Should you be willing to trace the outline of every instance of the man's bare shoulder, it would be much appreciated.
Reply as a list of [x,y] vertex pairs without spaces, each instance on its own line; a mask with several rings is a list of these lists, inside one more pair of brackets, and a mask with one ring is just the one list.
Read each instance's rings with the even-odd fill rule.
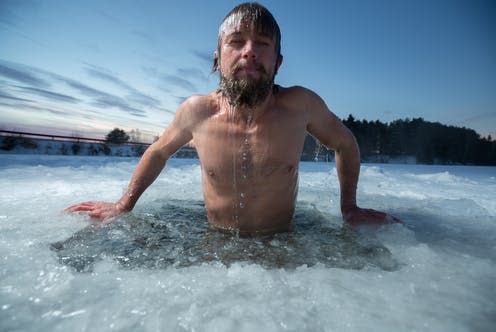
[[307,88],[300,86],[294,86],[288,87],[276,86],[276,91],[275,95],[278,102],[288,106],[289,107],[297,110],[302,112],[314,109],[315,107],[323,102],[320,96],[313,91]]
[[182,123],[189,127],[194,126],[214,115],[219,110],[217,94],[213,92],[207,95],[194,95],[189,97],[182,102],[179,106],[177,110],[175,115],[175,119],[180,123]]
[[189,97],[182,102],[177,111],[192,113],[189,115],[198,116],[204,116],[209,114],[218,110],[218,100],[216,91],[206,95],[194,95]]
[[284,87],[277,85],[275,89],[276,95],[279,99],[286,100],[298,100],[307,102],[310,101],[315,101],[321,98],[316,93],[309,89],[302,86],[298,86]]
[[301,96],[309,92],[310,90],[304,87],[300,86],[296,86],[284,87],[279,85],[275,85],[275,91],[276,95],[283,97]]

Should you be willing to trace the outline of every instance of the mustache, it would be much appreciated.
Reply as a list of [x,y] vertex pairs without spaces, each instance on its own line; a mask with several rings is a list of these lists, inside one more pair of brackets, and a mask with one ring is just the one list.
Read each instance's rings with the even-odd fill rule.
[[231,72],[231,74],[235,74],[242,69],[249,67],[254,67],[255,69],[256,70],[263,74],[267,74],[267,72],[263,66],[263,65],[257,63],[253,63],[255,64],[249,66],[246,64],[241,63],[237,63],[232,67]]

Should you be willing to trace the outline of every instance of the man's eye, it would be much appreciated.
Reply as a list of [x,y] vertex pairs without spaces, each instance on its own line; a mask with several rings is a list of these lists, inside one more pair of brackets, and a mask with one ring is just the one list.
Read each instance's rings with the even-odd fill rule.
[[255,40],[255,43],[262,46],[269,46],[271,45],[271,41],[264,38],[260,38],[262,39]]

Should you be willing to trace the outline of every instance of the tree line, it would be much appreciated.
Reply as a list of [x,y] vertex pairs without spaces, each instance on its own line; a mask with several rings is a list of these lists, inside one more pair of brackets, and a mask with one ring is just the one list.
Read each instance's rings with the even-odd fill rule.
[[[385,123],[378,121],[356,120],[351,114],[342,122],[355,134],[361,153],[362,161],[385,161],[389,158],[414,157],[418,163],[435,164],[496,165],[496,142],[491,137],[481,138],[474,130],[470,129],[444,125],[437,122],[430,122],[420,118],[396,120],[390,123]],[[319,143],[307,137],[304,155],[308,161],[313,155],[318,157],[330,153],[323,150]]]
[[[378,121],[357,120],[350,114],[343,122],[354,134],[360,148],[362,162],[387,162],[392,159],[413,158],[417,163],[432,164],[496,165],[496,143],[491,137],[481,138],[474,130],[470,129],[444,125],[437,122],[430,122],[420,118],[396,120],[390,123],[385,123]],[[333,159],[332,152],[327,150],[316,140],[309,135],[305,142],[302,160],[323,160],[327,161]],[[126,143],[130,137],[123,130],[116,128],[105,137],[108,143]]]
[[[418,163],[435,164],[496,165],[496,142],[490,136],[486,138],[481,137],[474,130],[470,129],[444,125],[439,123],[426,121],[421,118],[398,120],[388,123],[378,121],[357,120],[350,114],[343,122],[354,134],[360,148],[362,162],[396,162],[408,159]],[[86,152],[80,151],[83,143],[73,142],[72,146],[62,144],[60,154],[76,154],[84,153],[92,155],[104,154],[109,155],[111,150],[108,144],[117,145],[140,141],[141,135],[138,129],[132,131],[128,134],[123,129],[115,128],[107,134],[103,143],[88,146]],[[309,134],[305,141],[301,160],[310,160],[331,161],[334,157],[332,151],[328,150]],[[36,142],[26,137],[16,136],[4,136],[0,143],[0,150],[11,151],[17,146],[30,150],[38,149]],[[142,143],[134,143],[133,154],[137,156],[142,155],[147,145]],[[176,156],[191,158],[196,156],[194,149],[190,147],[179,153]]]

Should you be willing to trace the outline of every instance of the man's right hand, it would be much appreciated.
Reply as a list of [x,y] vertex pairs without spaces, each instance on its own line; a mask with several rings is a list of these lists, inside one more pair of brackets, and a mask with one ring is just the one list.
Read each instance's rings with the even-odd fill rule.
[[88,214],[91,218],[99,220],[104,224],[111,223],[115,218],[124,213],[129,212],[121,206],[123,205],[119,202],[115,203],[96,201],[88,201],[84,202],[70,206],[63,211],[68,212],[82,212]]

